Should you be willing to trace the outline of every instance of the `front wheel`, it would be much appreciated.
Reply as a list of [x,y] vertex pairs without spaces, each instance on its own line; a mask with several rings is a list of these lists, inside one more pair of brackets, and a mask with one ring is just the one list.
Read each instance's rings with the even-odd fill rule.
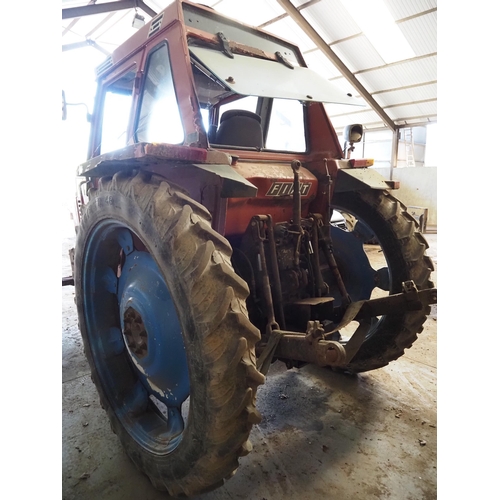
[[[387,191],[367,190],[366,191],[337,193],[333,195],[333,208],[343,214],[348,214],[350,218],[349,226],[333,223],[331,229],[334,254],[349,295],[353,301],[365,300],[389,294],[402,293],[402,283],[411,279],[419,290],[433,287],[430,277],[433,267],[432,260],[424,253],[428,246],[422,235],[418,230],[416,222],[407,212],[403,204]],[[372,324],[359,350],[347,367],[348,371],[357,372],[371,370],[384,366],[401,356],[406,348],[410,347],[423,329],[423,325],[430,310],[429,306],[421,310],[401,312],[396,310],[390,314],[372,319]]]
[[209,223],[210,215],[206,209],[158,177],[142,173],[132,174],[119,173],[112,178],[102,179],[85,209],[76,243],[75,264],[75,290],[80,328],[93,379],[114,431],[132,460],[150,479],[155,487],[174,496],[189,496],[217,487],[237,469],[239,457],[252,449],[248,438],[252,425],[261,420],[255,405],[256,389],[265,379],[255,368],[255,344],[260,338],[259,331],[249,322],[245,302],[249,287],[234,272],[230,262],[231,249],[227,241],[212,229]]

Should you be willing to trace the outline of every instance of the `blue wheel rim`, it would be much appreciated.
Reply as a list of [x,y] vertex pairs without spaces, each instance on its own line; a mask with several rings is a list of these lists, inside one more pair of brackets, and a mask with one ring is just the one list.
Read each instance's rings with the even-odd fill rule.
[[178,313],[168,286],[155,260],[137,236],[124,225],[116,221],[104,220],[95,226],[87,241],[83,254],[82,279],[82,296],[88,341],[100,384],[113,411],[127,432],[143,447],[157,453],[170,453],[178,446],[182,438],[185,424],[181,407],[189,396],[190,389],[187,357]]
[[[330,234],[333,245],[333,251],[341,272],[344,283],[351,299],[355,302],[372,298],[373,293],[376,288],[388,292],[391,287],[392,279],[389,265],[378,269],[374,269],[365,251],[364,246],[367,242],[376,240],[376,236],[372,229],[356,214],[350,214],[356,216],[357,222],[353,232],[333,224],[330,225]],[[377,318],[372,318],[371,327],[366,335],[366,339],[371,338],[384,321],[384,316]],[[334,295],[339,302],[341,297],[339,292],[335,290]]]

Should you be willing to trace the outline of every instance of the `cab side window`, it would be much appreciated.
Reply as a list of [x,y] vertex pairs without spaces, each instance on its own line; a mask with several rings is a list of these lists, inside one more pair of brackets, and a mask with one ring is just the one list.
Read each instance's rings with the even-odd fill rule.
[[137,70],[133,69],[106,86],[104,96],[103,115],[101,129],[101,139],[100,152],[101,154],[122,148],[127,145],[127,132],[132,104],[133,88]]
[[300,101],[274,98],[272,108],[266,144],[266,148],[274,150],[296,152],[306,152],[304,116],[304,106]]
[[184,133],[172,76],[168,45],[164,43],[150,53],[146,67],[139,116],[136,131],[136,142],[155,142],[175,144],[181,144],[184,140]]

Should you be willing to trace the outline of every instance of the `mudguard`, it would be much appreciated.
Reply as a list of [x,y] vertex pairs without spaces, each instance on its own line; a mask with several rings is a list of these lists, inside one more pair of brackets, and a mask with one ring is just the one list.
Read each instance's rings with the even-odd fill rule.
[[334,187],[334,192],[358,191],[365,189],[372,189],[381,190],[396,189],[400,186],[398,182],[386,180],[379,172],[366,168],[354,168],[352,169],[339,169],[337,175]]
[[124,148],[97,156],[80,165],[77,171],[77,176],[84,177],[94,177],[111,176],[120,171],[139,169],[149,170],[153,167],[160,166],[167,169],[176,169],[190,167],[194,167],[210,173],[222,179],[222,187],[221,198],[253,197],[257,196],[257,187],[251,183],[230,166],[231,161],[229,155],[220,151],[165,144],[138,143]]
[[193,166],[214,174],[222,179],[222,186],[221,197],[223,198],[256,197],[258,189],[255,185],[250,182],[228,165],[220,164],[192,164]]

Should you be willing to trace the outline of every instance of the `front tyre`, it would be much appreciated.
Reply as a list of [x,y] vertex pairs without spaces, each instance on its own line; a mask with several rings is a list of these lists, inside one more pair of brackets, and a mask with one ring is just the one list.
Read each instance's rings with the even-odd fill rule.
[[231,249],[227,241],[210,227],[210,215],[206,209],[158,177],[143,173],[134,174],[118,173],[112,178],[102,179],[85,209],[77,239],[75,254],[75,290],[80,328],[93,379],[114,431],[132,460],[150,479],[155,487],[174,496],[194,495],[218,486],[237,469],[239,456],[247,454],[251,448],[248,438],[252,425],[261,420],[255,405],[256,389],[265,379],[255,368],[255,344],[260,338],[259,331],[249,322],[245,302],[248,292],[247,284],[236,275],[230,263]]

